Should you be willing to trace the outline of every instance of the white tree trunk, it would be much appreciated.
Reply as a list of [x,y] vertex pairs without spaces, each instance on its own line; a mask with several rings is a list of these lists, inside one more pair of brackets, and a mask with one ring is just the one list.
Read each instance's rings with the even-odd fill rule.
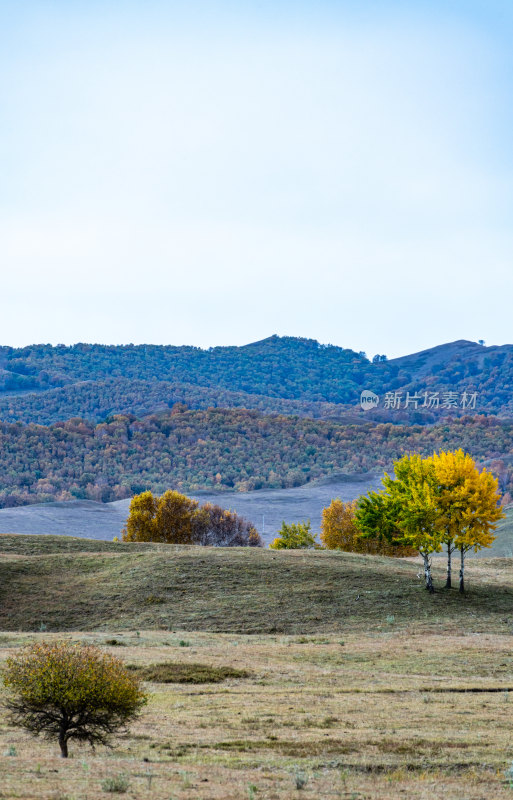
[[429,554],[425,553],[421,553],[424,563],[424,570],[426,589],[429,593],[434,593],[434,589],[432,580],[431,569],[431,563],[429,558]]
[[459,589],[460,593],[464,593],[464,564],[465,552],[464,547],[460,548],[461,557],[459,577]]
[[447,571],[446,588],[451,588],[452,584],[452,559],[453,545],[452,540],[447,543]]

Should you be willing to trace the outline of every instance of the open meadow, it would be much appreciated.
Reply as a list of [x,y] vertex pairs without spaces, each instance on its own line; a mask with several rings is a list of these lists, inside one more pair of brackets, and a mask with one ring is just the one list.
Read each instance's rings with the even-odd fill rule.
[[513,560],[479,559],[468,563],[468,594],[443,590],[443,562],[434,564],[435,596],[424,591],[417,561],[318,551],[303,552],[110,543],[62,537],[0,536],[1,615],[0,659],[27,642],[61,637],[96,644],[142,672],[151,700],[126,736],[115,739],[111,750],[101,747],[94,752],[72,741],[69,761],[59,759],[57,743],[37,739],[7,725],[4,713],[0,725],[0,797],[7,799],[97,800],[119,781],[127,798],[218,800],[306,798],[448,798],[452,800],[513,797],[506,773],[513,759]]

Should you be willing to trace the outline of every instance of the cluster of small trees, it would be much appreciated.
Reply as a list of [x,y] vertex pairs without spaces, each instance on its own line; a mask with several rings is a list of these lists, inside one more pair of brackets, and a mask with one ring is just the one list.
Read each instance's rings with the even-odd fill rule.
[[321,544],[317,540],[316,535],[312,532],[310,519],[306,522],[288,523],[283,522],[277,536],[270,545],[270,549],[326,549],[400,557],[416,555],[417,551],[410,546],[394,542],[388,542],[381,535],[371,536],[363,536],[356,523],[355,516],[358,501],[344,502],[337,498],[333,500],[329,506],[323,509],[320,538]]
[[234,546],[248,546],[259,547],[263,544],[260,536],[252,523],[232,511],[227,510],[216,504],[206,503],[200,506],[197,501],[176,491],[169,490],[160,496],[154,496],[149,490],[137,495],[131,501],[126,527],[123,531],[123,541],[158,542],[178,544],[191,544],[229,547]]
[[406,544],[416,549],[423,559],[426,588],[430,593],[434,591],[431,570],[431,555],[441,551],[445,545],[447,552],[447,589],[452,585],[452,554],[458,549],[460,556],[459,589],[464,592],[465,554],[470,550],[477,551],[492,544],[497,522],[504,517],[497,480],[486,469],[478,470],[471,456],[460,449],[454,452],[444,452],[425,458],[415,454],[404,456],[394,464],[395,478],[386,474],[383,479],[383,489],[379,492],[371,492],[367,497],[359,498],[355,521],[363,536],[382,536],[386,541]]
[[[382,489],[347,503],[335,498],[329,506],[323,509],[320,545],[311,530],[310,522],[283,524],[278,535],[270,545],[271,549],[296,549],[321,548],[398,557],[420,555],[423,559],[426,587],[430,592],[434,591],[431,570],[431,556],[447,547],[447,589],[452,586],[452,557],[456,550],[460,555],[459,588],[464,591],[465,554],[470,550],[477,550],[491,545],[496,524],[503,516],[498,481],[487,469],[479,470],[471,456],[460,449],[453,452],[441,452],[425,458],[418,454],[408,454],[394,462],[394,478],[385,473]],[[143,541],[220,546],[262,546],[262,541],[253,524],[233,512],[211,503],[201,505],[186,495],[170,490],[159,497],[146,490],[132,499],[129,516],[123,534],[123,541]]]
[[447,554],[447,571],[446,588],[452,588],[452,557],[456,550],[460,555],[459,585],[460,593],[464,591],[465,554],[470,550],[477,551],[492,544],[497,523],[504,515],[500,501],[498,480],[485,469],[479,471],[472,457],[460,449],[453,452],[440,452],[424,458],[417,454],[405,455],[394,463],[394,478],[385,473],[382,489],[346,503],[337,498],[323,509],[320,538],[323,545],[318,545],[307,522],[307,530],[303,530],[305,524],[283,525],[278,537],[271,545],[272,549],[321,547],[352,552],[402,557],[420,554],[423,560],[426,587],[429,592],[434,591],[431,569],[431,557],[445,546]]

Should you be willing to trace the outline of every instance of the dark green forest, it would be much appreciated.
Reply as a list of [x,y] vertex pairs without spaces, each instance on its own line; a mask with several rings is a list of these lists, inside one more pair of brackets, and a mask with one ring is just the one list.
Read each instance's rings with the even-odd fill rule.
[[220,347],[207,350],[186,346],[129,345],[115,346],[77,344],[70,347],[62,346],[39,345],[18,349],[2,348],[5,388],[29,389],[34,388],[45,389],[88,380],[103,380],[107,378],[126,378],[150,381],[179,382],[283,398],[335,402],[350,402],[372,371],[371,364],[363,355],[337,347],[319,345],[313,340],[273,337],[244,347]]
[[350,413],[347,406],[322,402],[283,399],[222,389],[161,381],[147,381],[125,378],[112,378],[99,381],[86,381],[42,392],[0,396],[0,419],[8,421],[34,422],[45,425],[79,416],[93,422],[103,421],[114,414],[132,414],[136,416],[144,416],[153,412],[169,410],[177,403],[182,403],[193,409],[222,408],[243,408],[260,410],[266,413],[305,416],[313,418],[332,417],[343,418]]
[[26,503],[84,498],[106,502],[148,489],[160,493],[169,488],[191,493],[204,488],[247,490],[297,486],[335,472],[360,472],[389,469],[393,461],[409,449],[428,455],[434,450],[463,447],[481,463],[493,462],[494,471],[500,475],[502,492],[512,491],[512,474],[508,454],[513,453],[513,421],[483,416],[467,417],[429,427],[382,424],[343,425],[335,422],[233,409],[185,410],[179,406],[166,412],[138,419],[133,416],[115,416],[108,421],[95,424],[77,418],[49,426],[4,422],[0,426],[0,506],[12,506]]
[[[0,347],[0,395],[4,395],[0,411],[1,418],[50,423],[62,418],[63,414],[96,420],[113,413],[148,413],[180,400],[192,407],[221,406],[257,408],[265,412],[300,413],[317,416],[344,416],[349,410],[358,411],[359,392],[367,388],[382,396],[386,392],[461,391],[478,392],[478,412],[513,416],[513,346],[486,347],[470,342],[458,342],[390,361],[369,359],[365,354],[307,339],[273,336],[265,340],[241,347],[218,347],[207,350],[186,346],[131,345],[115,346],[92,344],[65,346],[35,345],[23,348]],[[423,410],[395,411],[393,415],[381,408],[368,413],[376,421],[407,422],[430,425],[446,413],[457,415],[465,412],[457,408],[448,412]],[[97,401],[91,404],[93,389],[83,386],[84,381],[97,383]],[[125,404],[126,379],[134,385],[129,402]],[[73,386],[76,392],[56,394],[51,390]],[[318,403],[335,405],[339,408],[311,406]],[[291,407],[280,405],[277,401],[294,401]],[[25,393],[14,397],[12,392]]]

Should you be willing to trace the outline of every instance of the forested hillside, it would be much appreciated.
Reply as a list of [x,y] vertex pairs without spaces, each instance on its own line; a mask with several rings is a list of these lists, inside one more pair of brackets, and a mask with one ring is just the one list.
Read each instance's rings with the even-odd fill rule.
[[0,420],[31,422],[47,425],[79,416],[93,422],[103,421],[116,414],[148,415],[153,412],[168,410],[178,403],[193,409],[222,408],[243,408],[260,410],[267,413],[306,416],[313,418],[355,416],[354,412],[346,405],[304,400],[292,400],[188,384],[121,378],[111,378],[99,381],[86,381],[42,392],[0,396]]
[[242,347],[220,347],[207,350],[185,346],[130,345],[114,346],[79,344],[69,347],[61,346],[37,345],[20,349],[3,348],[4,362],[4,381],[18,380],[19,388],[48,388],[86,380],[103,380],[107,378],[123,378],[180,382],[291,399],[326,400],[330,402],[349,402],[360,384],[370,377],[372,368],[365,356],[343,348],[321,345],[313,340],[272,337],[266,340]]
[[[377,422],[432,424],[447,416],[457,416],[468,412],[459,402],[462,392],[478,393],[475,411],[513,417],[513,345],[486,347],[467,341],[459,341],[391,361],[366,358],[365,354],[307,339],[273,336],[243,347],[218,347],[207,350],[186,346],[129,345],[117,346],[81,344],[70,346],[35,345],[23,348],[0,347],[0,419],[48,424],[74,416],[100,421],[115,413],[147,414],[183,401],[191,408],[224,407],[256,408],[268,413],[299,414],[316,417],[330,417],[354,421],[354,415]],[[457,393],[458,401],[448,408],[404,407],[406,392],[422,396],[424,392]],[[365,414],[358,408],[362,389],[372,390],[381,397],[380,407]],[[399,408],[385,409],[383,400],[387,392],[402,392]]]
[[[373,471],[391,467],[392,460],[410,448],[426,453],[441,447],[465,447],[479,460],[503,460],[495,469],[501,476],[501,491],[511,490],[513,403],[509,390],[513,383],[513,346],[487,347],[463,340],[391,361],[306,339],[275,336],[243,347],[194,348],[165,346],[37,345],[19,349],[0,347],[0,506],[77,498],[107,501],[123,498],[148,487],[157,492],[173,487],[189,492],[212,488],[244,490],[294,487],[339,471]],[[449,407],[404,406],[407,392],[418,396],[451,393],[459,398]],[[361,390],[371,390],[380,396],[380,406],[365,413],[359,405]],[[461,407],[459,397],[477,392],[475,408]],[[400,401],[387,409],[385,398],[396,394]]]
[[481,463],[495,460],[494,471],[500,475],[502,491],[512,490],[513,421],[481,416],[469,417],[430,427],[385,424],[350,426],[328,421],[277,415],[266,416],[256,411],[217,409],[193,411],[177,409],[139,419],[132,416],[116,416],[110,421],[95,425],[83,420],[75,419],[49,426],[4,423],[0,425],[0,505],[5,507],[24,503],[83,498],[105,501],[127,497],[146,488],[160,493],[169,487],[191,492],[206,488],[247,490],[296,486],[338,471],[361,472],[390,468],[393,460],[409,449],[428,454],[439,448],[465,448]]

